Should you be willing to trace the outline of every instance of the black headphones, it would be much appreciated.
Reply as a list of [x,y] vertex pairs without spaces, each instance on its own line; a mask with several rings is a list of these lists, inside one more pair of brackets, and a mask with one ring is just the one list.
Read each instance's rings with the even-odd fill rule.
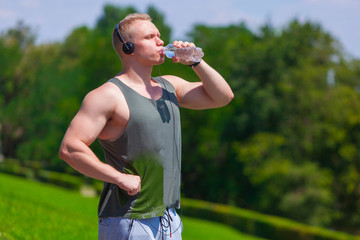
[[117,35],[122,43],[123,43],[123,45],[122,49],[125,54],[129,54],[133,53],[134,49],[135,48],[133,43],[129,42],[125,42],[122,37],[118,29],[118,23],[115,27],[115,28]]

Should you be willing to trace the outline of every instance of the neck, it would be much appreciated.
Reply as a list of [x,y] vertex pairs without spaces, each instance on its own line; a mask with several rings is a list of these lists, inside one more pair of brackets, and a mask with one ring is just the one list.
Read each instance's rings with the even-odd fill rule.
[[140,85],[144,85],[148,86],[151,85],[151,80],[152,66],[141,66],[133,64],[124,64],[123,70],[118,76],[123,80],[129,83],[129,84]]

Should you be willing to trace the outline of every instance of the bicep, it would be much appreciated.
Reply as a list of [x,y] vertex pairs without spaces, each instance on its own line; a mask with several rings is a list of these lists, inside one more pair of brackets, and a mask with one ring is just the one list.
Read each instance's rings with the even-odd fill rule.
[[80,109],[71,122],[67,131],[65,135],[64,140],[76,142],[76,141],[80,141],[84,143],[88,146],[95,141],[97,137],[106,124],[111,108],[108,104],[103,104],[103,101],[99,100],[97,96],[92,94],[88,94],[84,99]]
[[176,90],[176,94],[181,107],[192,109],[204,109],[213,108],[217,107],[216,103],[209,97],[204,88],[202,82],[189,82],[185,80],[175,76],[164,76],[167,80],[173,84]]
[[87,113],[80,110],[76,115],[70,124],[65,136],[69,138],[73,141],[74,141],[78,140],[83,142],[87,145],[89,146],[92,142],[94,142],[104,125],[104,117],[97,116],[96,118],[92,118],[90,114]]

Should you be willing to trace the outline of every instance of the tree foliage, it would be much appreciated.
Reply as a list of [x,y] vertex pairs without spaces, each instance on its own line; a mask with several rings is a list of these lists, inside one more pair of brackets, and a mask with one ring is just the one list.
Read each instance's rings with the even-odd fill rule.
[[[243,23],[221,27],[195,25],[188,36],[206,52],[204,59],[213,66],[227,79],[235,94],[235,98],[228,106],[219,109],[198,111],[182,109],[183,143],[183,194],[188,197],[229,204],[290,218],[307,223],[356,233],[359,222],[360,206],[358,202],[360,195],[360,154],[357,148],[360,143],[360,100],[359,96],[360,60],[350,59],[342,52],[340,43],[317,23],[304,22],[294,19],[281,29],[277,29],[266,23],[256,32],[252,31]],[[0,36],[0,107],[1,150],[6,157],[18,158],[22,161],[38,161],[44,168],[67,172],[74,172],[57,157],[57,151],[66,128],[78,109],[85,94],[121,71],[121,62],[112,48],[111,37],[114,25],[129,13],[136,12],[136,8],[106,5],[94,28],[83,26],[76,27],[63,42],[50,44],[34,45],[35,33],[22,22]],[[154,67],[153,75],[175,74],[193,82],[197,77],[190,68],[167,61],[160,67]],[[166,45],[171,40],[171,30],[161,12],[151,5],[147,11],[159,29]],[[103,154],[95,142],[93,149],[101,159]]]

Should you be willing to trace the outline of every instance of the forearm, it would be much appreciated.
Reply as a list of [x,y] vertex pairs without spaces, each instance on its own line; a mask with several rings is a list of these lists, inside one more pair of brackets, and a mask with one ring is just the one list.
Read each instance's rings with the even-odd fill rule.
[[140,176],[133,175],[122,173],[120,172],[110,165],[105,163],[101,162],[86,144],[79,141],[76,142],[72,141],[71,146],[63,142],[60,148],[59,157],[68,163],[72,167],[76,170],[90,177],[98,179],[102,181],[111,183],[115,184],[122,189],[126,191],[129,195],[133,195],[138,194],[141,188],[141,181]]
[[102,181],[113,183],[119,185],[123,174],[111,166],[99,160],[97,157],[88,146],[80,141],[74,142],[70,145],[65,142],[62,143],[59,153],[59,157],[62,159],[73,168],[81,173],[90,177],[98,179]]
[[233,99],[234,95],[230,87],[223,77],[214,69],[210,66],[203,60],[197,66],[193,68],[195,72],[198,76],[202,82],[203,88],[206,93],[214,102],[220,106],[225,106]]

